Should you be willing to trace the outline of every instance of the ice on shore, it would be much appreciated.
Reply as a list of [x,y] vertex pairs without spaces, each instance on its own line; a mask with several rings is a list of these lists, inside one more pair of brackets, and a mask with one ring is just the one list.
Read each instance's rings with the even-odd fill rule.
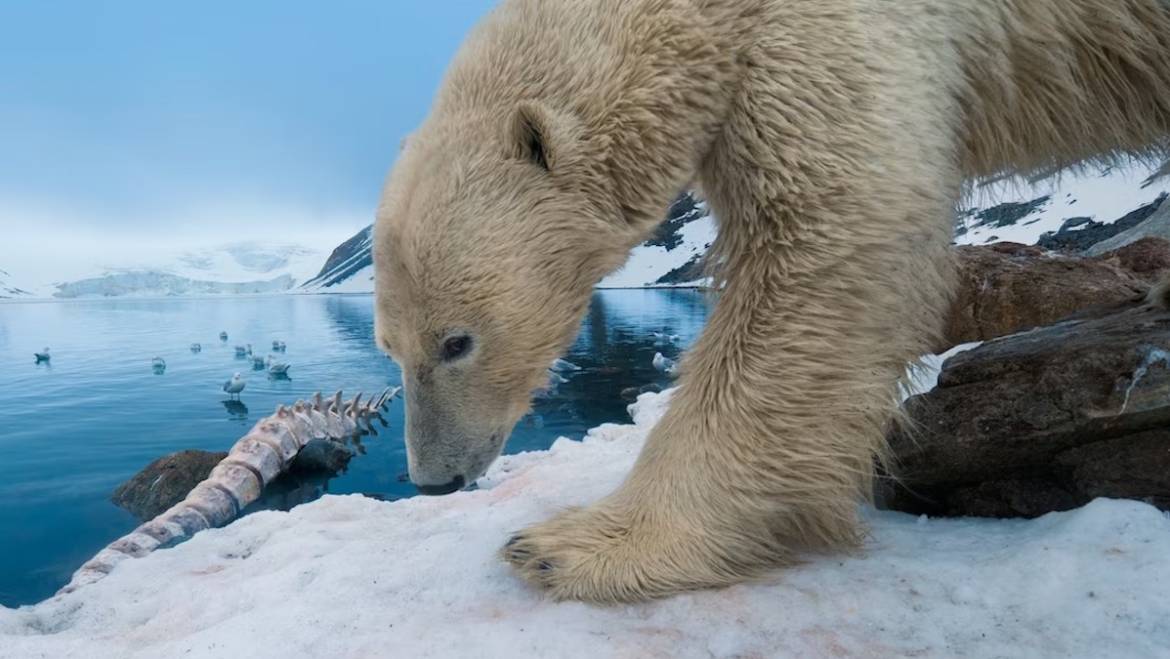
[[548,601],[522,583],[496,556],[511,532],[569,506],[589,503],[618,484],[670,395],[644,394],[632,408],[636,425],[603,425],[580,442],[560,439],[549,451],[503,457],[481,483],[482,489],[439,498],[423,497],[389,503],[356,496],[329,496],[286,512],[261,512],[199,535],[183,545],[119,564],[108,578],[69,595],[15,610],[0,608],[0,657],[274,657],[590,657],[1070,657],[1153,657],[1170,651],[1170,518],[1143,503],[1099,500],[1083,508],[1030,521],[940,520],[866,510],[872,533],[864,554],[816,558],[755,583],[639,605],[606,607]]

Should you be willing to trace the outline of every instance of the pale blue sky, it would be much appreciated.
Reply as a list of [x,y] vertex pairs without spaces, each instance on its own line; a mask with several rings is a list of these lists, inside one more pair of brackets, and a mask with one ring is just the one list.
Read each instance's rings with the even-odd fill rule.
[[490,0],[395,1],[391,0],[188,2],[73,0],[4,0],[0,12],[0,233],[62,231],[111,236],[123,233],[187,236],[194,231],[238,231],[242,237],[279,231],[316,237],[322,227],[345,233],[369,222],[381,184],[401,140],[424,117],[443,70],[469,28],[495,3]]

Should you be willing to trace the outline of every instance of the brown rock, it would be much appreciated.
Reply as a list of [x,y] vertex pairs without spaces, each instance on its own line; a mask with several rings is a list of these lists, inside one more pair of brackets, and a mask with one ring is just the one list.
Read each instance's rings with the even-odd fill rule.
[[1170,312],[1137,306],[1096,319],[1072,320],[995,340],[947,360],[934,390],[906,402],[913,429],[891,432],[890,442],[900,483],[883,493],[889,507],[910,512],[950,515],[1032,516],[1081,505],[1098,496],[1142,499],[1166,508],[1170,505]]
[[1135,277],[1148,283],[1153,283],[1170,270],[1170,242],[1163,238],[1153,237],[1145,237],[1114,250],[1106,252],[1095,258],[1102,261],[1112,261]]
[[227,456],[227,452],[210,452],[198,450],[183,450],[160,458],[151,463],[115,490],[111,498],[114,503],[144,521],[151,519],[184,499],[193,487],[206,478],[217,464]]
[[938,353],[958,344],[991,339],[1055,322],[1088,308],[1113,306],[1140,297],[1159,273],[1170,269],[1170,242],[1151,237],[1140,245],[1135,243],[1115,252],[1091,258],[1050,254],[1037,247],[1011,243],[1001,243],[985,246],[957,248],[960,285],[944,334],[944,345],[939,346]]

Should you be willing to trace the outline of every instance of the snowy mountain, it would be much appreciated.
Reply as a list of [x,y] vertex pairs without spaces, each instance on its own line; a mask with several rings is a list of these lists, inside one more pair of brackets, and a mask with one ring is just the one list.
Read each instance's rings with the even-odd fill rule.
[[373,291],[373,269],[371,248],[373,235],[373,225],[369,225],[334,249],[317,275],[302,285],[302,289],[307,292],[352,293],[368,293]]
[[1146,219],[1156,210],[1170,189],[1170,179],[1164,166],[1135,163],[1128,167],[1089,168],[1079,171],[1069,171],[1043,180],[1006,179],[982,185],[971,192],[969,205],[957,214],[956,244],[975,245],[1004,241],[1040,245],[1049,249],[1073,252],[1082,250]]
[[130,262],[111,264],[101,262],[64,264],[54,280],[35,287],[32,292],[36,296],[63,298],[128,296],[167,296],[276,293],[289,291],[312,276],[324,255],[322,251],[300,245],[241,242],[194,250],[155,248],[142,250],[141,254],[121,258]]
[[[73,271],[43,285],[14,285],[9,275],[0,271],[0,298],[33,295],[69,298],[90,296],[227,294],[295,292],[318,293],[367,293],[373,291],[372,224],[338,246],[325,259],[321,251],[296,245],[264,245],[252,242],[230,244],[194,251],[149,250],[133,264],[67,264]],[[1037,244],[1056,251],[1078,252],[1137,226],[1155,214],[1170,193],[1170,165],[1134,164],[1126,167],[1088,168],[1038,180],[1004,179],[973,187],[956,218],[956,244],[975,245],[1003,241]],[[704,203],[687,194],[679,198],[668,211],[667,218],[650,239],[634,248],[626,264],[598,285],[605,288],[692,286],[703,284],[702,260],[716,233],[716,225]]]
[[598,288],[620,288],[694,286],[703,282],[702,259],[716,235],[716,225],[705,204],[688,193],[680,197],[669,209],[666,220],[660,225],[652,238],[634,248],[624,266],[598,283]]
[[[1152,215],[1170,192],[1170,164],[1160,166],[1136,163],[1126,167],[1087,168],[1067,172],[1043,179],[1001,179],[972,188],[956,217],[956,244],[975,245],[1003,241],[1037,244],[1052,250],[1076,252],[1137,225]],[[716,235],[716,225],[705,204],[688,194],[678,199],[653,237],[632,250],[626,265],[600,282],[599,288],[694,286],[703,284],[702,259]],[[373,292],[373,269],[370,251],[373,226],[366,228],[335,249],[320,272],[299,289],[305,292]]]
[[[653,286],[677,286],[694,285],[702,278],[700,259],[715,236],[715,224],[703,203],[686,193],[673,204],[665,220],[650,239],[635,248],[625,266],[602,281],[599,288],[623,288]],[[368,293],[373,291],[373,268],[371,250],[373,229],[371,225],[338,246],[332,253],[319,273],[300,288],[305,292],[338,293]]]

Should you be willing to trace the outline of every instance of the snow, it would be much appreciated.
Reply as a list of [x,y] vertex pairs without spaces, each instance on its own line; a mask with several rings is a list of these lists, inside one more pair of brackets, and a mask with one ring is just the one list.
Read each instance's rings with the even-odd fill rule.
[[[716,226],[714,218],[708,215],[684,225],[679,232],[683,243],[670,250],[660,246],[639,245],[632,250],[629,258],[622,268],[606,277],[596,286],[599,288],[634,288],[654,285],[656,280],[676,268],[683,266],[695,256],[704,253],[716,236]],[[682,285],[694,284],[693,281]]]
[[358,270],[344,280],[328,286],[313,284],[303,289],[302,292],[323,293],[374,293],[374,266],[370,265]]
[[957,236],[955,243],[963,245],[979,245],[1000,240],[1034,245],[1044,233],[1058,230],[1065,220],[1076,217],[1088,217],[1105,224],[1112,223],[1134,210],[1154,200],[1163,192],[1170,192],[1170,177],[1152,178],[1160,166],[1134,162],[1125,166],[1065,171],[1057,176],[1033,182],[1017,178],[1008,178],[980,186],[972,192],[966,206],[968,210],[978,212],[1005,203],[1026,203],[1050,196],[1049,200],[1010,226],[974,226],[977,222],[971,214],[961,220],[959,226],[967,231]]
[[938,355],[926,355],[922,357],[915,363],[908,367],[905,382],[900,385],[901,392],[901,399],[904,400],[912,396],[926,393],[937,387],[937,381],[943,365],[949,358],[982,345],[980,341],[957,345]]
[[644,395],[631,407],[635,425],[601,425],[580,441],[558,440],[549,451],[507,456],[498,461],[476,490],[438,498],[419,497],[390,503],[354,496],[329,496],[286,512],[261,512],[199,535],[185,544],[121,563],[106,579],[71,594],[17,610],[0,608],[0,657],[360,657],[393,656],[558,657],[907,656],[1106,657],[1166,656],[1170,643],[1170,518],[1144,503],[1098,500],[1081,509],[1029,521],[945,520],[865,510],[872,536],[862,554],[820,557],[749,584],[638,605],[607,607],[548,601],[522,583],[496,556],[511,532],[569,506],[589,503],[617,485],[670,398],[666,393]]

